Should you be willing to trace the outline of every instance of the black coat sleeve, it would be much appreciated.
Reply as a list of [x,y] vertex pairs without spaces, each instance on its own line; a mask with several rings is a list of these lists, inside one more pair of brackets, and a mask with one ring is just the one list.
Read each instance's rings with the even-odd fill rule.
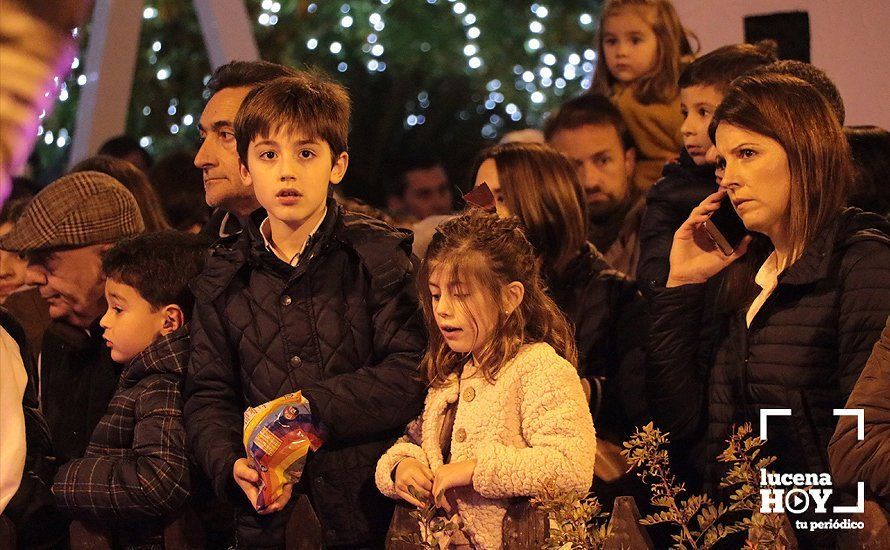
[[646,390],[648,407],[656,426],[671,433],[673,442],[692,437],[700,433],[706,418],[706,379],[701,376],[702,369],[697,364],[698,351],[701,340],[701,334],[699,325],[705,301],[707,283],[656,289],[653,295],[651,315],[652,319],[646,368]]
[[[865,420],[865,437],[863,441],[857,441],[856,417],[841,416],[829,447],[829,457],[832,470],[839,485],[854,487],[856,481],[864,481],[871,491],[884,496],[890,494],[890,392],[890,325],[888,321],[890,310],[890,249],[883,244],[872,242],[859,245],[855,254],[849,254],[844,270],[840,308],[838,352],[838,381],[842,395],[850,395],[846,408],[864,408]],[[883,326],[883,334],[878,336]]]
[[649,420],[649,415],[646,404],[646,348],[651,322],[646,302],[634,286],[629,283],[621,289],[615,322],[611,329],[615,346],[613,352],[618,369],[615,375],[615,388],[622,412],[630,426],[640,426]]
[[640,230],[640,256],[637,268],[636,278],[642,291],[649,297],[653,286],[659,287],[665,285],[669,274],[669,259],[674,234],[689,213],[678,212],[677,208],[670,199],[671,179],[665,178],[655,184],[647,196],[645,213],[642,220]]
[[378,438],[382,435],[399,432],[420,413],[425,393],[425,384],[419,372],[418,366],[426,345],[426,337],[416,291],[412,258],[403,249],[396,249],[381,266],[374,266],[369,274],[371,283],[367,304],[373,323],[373,356],[371,364],[347,373],[332,377],[303,390],[303,395],[309,400],[313,413],[326,426],[328,441],[338,441]]
[[235,502],[244,497],[234,481],[232,473],[234,462],[247,456],[242,442],[244,402],[238,374],[237,359],[225,339],[225,329],[220,316],[213,303],[198,299],[190,325],[191,353],[187,368],[184,389],[184,419],[189,447],[194,458],[211,481],[218,496]]

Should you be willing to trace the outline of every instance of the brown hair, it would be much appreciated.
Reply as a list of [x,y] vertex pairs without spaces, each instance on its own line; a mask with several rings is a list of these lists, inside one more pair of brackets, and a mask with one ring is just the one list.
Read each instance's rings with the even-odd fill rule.
[[494,161],[503,196],[511,213],[519,218],[529,239],[541,260],[542,268],[559,279],[570,262],[576,258],[587,240],[588,225],[584,192],[574,168],[562,154],[543,144],[509,143],[483,150],[476,159],[472,173],[474,178],[482,163],[490,159]]
[[856,171],[856,183],[848,198],[848,205],[880,214],[886,217],[890,216],[890,189],[887,184],[890,174],[890,132],[877,126],[866,125],[864,126],[847,126],[844,130],[851,148],[853,161]]
[[843,125],[845,121],[845,106],[838,88],[823,70],[809,63],[796,60],[780,60],[767,65],[753,69],[750,73],[751,76],[771,73],[776,74],[783,74],[801,79],[811,85],[824,96],[831,106],[840,124]]
[[223,89],[239,87],[251,87],[271,81],[277,78],[299,76],[299,71],[290,67],[265,61],[255,60],[257,61],[233,61],[216,68],[207,84],[207,89],[214,94]]
[[300,131],[307,138],[324,140],[330,146],[333,164],[340,154],[347,151],[350,114],[351,110],[349,97],[345,88],[319,72],[305,72],[298,76],[280,78],[258,86],[249,92],[243,101],[234,123],[234,130],[240,161],[247,167],[247,153],[250,143],[258,137],[265,137],[282,128]]
[[[443,223],[434,235],[418,274],[417,285],[429,338],[428,348],[421,365],[433,387],[442,385],[451,373],[459,372],[467,358],[449,348],[438,328],[432,306],[428,280],[434,271],[446,269],[452,281],[460,281],[473,285],[497,311],[498,316],[492,339],[475,359],[486,379],[490,381],[496,377],[501,367],[514,358],[522,344],[542,342],[549,344],[562,356],[577,367],[577,354],[572,327],[546,292],[538,270],[533,247],[520,229],[517,218],[502,219],[477,209],[472,209],[467,213]],[[523,300],[510,315],[504,314],[501,304],[503,288],[514,280],[520,282],[525,288]]]
[[694,54],[688,36],[695,36],[682,27],[678,14],[670,0],[608,0],[600,15],[599,21],[597,62],[592,85],[593,90],[608,96],[612,94],[612,87],[617,82],[607,67],[603,45],[604,24],[608,17],[624,12],[629,9],[636,11],[643,20],[650,21],[658,43],[658,49],[655,63],[651,71],[634,83],[634,94],[637,100],[644,104],[659,102],[668,104],[678,93],[677,83],[683,66],[684,58],[691,58]]
[[597,93],[591,93],[576,97],[560,105],[558,109],[547,117],[543,130],[545,140],[550,141],[556,133],[562,130],[572,130],[586,125],[601,126],[613,126],[621,139],[623,151],[636,147],[633,138],[618,108],[604,95]]
[[726,89],[734,79],[747,73],[752,70],[775,62],[777,58],[777,43],[772,40],[762,40],[755,44],[736,44],[720,47],[696,59],[684,68],[679,78],[678,85],[680,89],[696,86],[713,86],[721,93],[725,93]]
[[106,155],[98,155],[82,160],[72,168],[71,172],[97,171],[111,176],[129,190],[136,200],[145,225],[145,232],[151,232],[169,230],[171,226],[165,214],[158,196],[147,175],[129,161]]
[[[844,204],[853,175],[849,146],[843,130],[828,100],[814,87],[801,79],[787,75],[765,73],[740,77],[733,81],[712,119],[709,129],[711,140],[716,144],[716,129],[723,122],[776,140],[787,154],[791,181],[788,232],[792,248],[792,261],[796,260],[814,238],[834,220]],[[760,254],[747,254],[750,258],[733,271],[742,272],[736,277],[728,277],[729,304],[738,306],[749,297],[751,283],[767,249],[762,248]]]

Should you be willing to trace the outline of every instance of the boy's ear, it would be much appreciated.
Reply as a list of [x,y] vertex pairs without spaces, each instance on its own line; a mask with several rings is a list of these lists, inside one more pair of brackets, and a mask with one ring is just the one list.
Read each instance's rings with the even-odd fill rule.
[[247,165],[239,158],[239,170],[243,186],[248,186],[246,187],[252,186],[252,179],[249,172]]
[[524,298],[524,286],[521,282],[513,281],[506,286],[504,298],[505,300],[505,313],[508,315],[512,313],[522,302]]
[[348,152],[342,152],[337,158],[332,167],[330,177],[330,184],[336,185],[340,183],[345,175],[348,165]]
[[163,307],[163,323],[161,331],[161,335],[167,335],[177,330],[184,325],[185,321],[183,312],[180,306],[176,304],[171,304]]

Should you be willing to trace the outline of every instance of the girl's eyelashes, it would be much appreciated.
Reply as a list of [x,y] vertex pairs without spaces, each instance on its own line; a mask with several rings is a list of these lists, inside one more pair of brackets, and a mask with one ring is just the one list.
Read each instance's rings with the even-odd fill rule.
[[755,157],[756,153],[753,149],[747,148],[738,151],[738,156],[745,159]]

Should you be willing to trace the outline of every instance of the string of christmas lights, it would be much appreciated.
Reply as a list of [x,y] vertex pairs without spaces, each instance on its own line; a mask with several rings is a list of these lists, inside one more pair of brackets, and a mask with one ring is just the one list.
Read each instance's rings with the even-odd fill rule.
[[[476,124],[478,135],[492,141],[508,130],[535,126],[563,99],[589,89],[597,55],[593,49],[598,0],[583,0],[528,4],[528,10],[514,10],[517,3],[461,0],[428,0],[424,3],[395,3],[390,0],[350,0],[338,4],[295,0],[248,0],[247,4],[264,59],[294,65],[318,65],[339,75],[347,86],[357,77],[352,71],[363,71],[367,78],[390,78],[385,71],[460,73],[469,85],[467,103],[453,115],[458,124]],[[209,78],[209,68],[193,9],[187,1],[155,0],[143,7],[142,39],[128,131],[136,130],[141,145],[157,153],[194,141],[194,126],[205,98],[196,83],[187,88],[178,84],[193,79],[196,65],[202,67],[204,85]],[[79,88],[88,83],[79,58],[74,58],[68,79],[57,82],[56,92],[59,104],[50,118],[41,120],[39,147],[42,153],[56,149],[50,156],[59,159],[69,145]],[[406,131],[428,123],[436,105],[443,106],[443,94],[422,80],[403,106],[402,125]],[[277,48],[268,52],[267,43]]]

